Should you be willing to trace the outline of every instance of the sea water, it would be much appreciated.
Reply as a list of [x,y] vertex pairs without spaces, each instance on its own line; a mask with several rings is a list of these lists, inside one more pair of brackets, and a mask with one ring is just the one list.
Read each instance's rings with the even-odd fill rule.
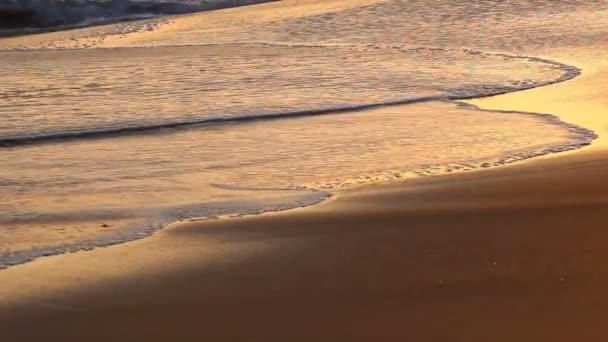
[[43,256],[124,242],[145,236],[176,220],[207,219],[280,210],[315,204],[343,189],[355,185],[495,166],[587,145],[596,137],[592,131],[563,122],[548,113],[491,112],[461,103],[457,100],[533,88],[574,78],[582,71],[576,66],[550,58],[551,48],[597,40],[605,28],[597,19],[606,14],[605,2],[575,1],[407,1],[403,0],[303,1],[289,0],[262,5],[20,37],[0,39],[0,268]]

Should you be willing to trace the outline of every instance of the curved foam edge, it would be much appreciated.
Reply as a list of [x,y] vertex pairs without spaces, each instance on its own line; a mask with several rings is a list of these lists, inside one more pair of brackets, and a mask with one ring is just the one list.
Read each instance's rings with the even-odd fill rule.
[[[331,196],[329,192],[311,189],[294,187],[285,189],[271,189],[275,191],[304,191],[309,192],[294,201],[286,202],[280,205],[262,206],[254,209],[250,203],[232,202],[223,204],[224,209],[216,209],[222,207],[222,203],[214,209],[204,204],[183,207],[171,208],[162,218],[141,227],[136,227],[128,233],[122,233],[118,232],[104,236],[58,246],[41,246],[26,250],[0,253],[0,270],[9,267],[29,262],[41,257],[91,250],[95,248],[106,247],[140,239],[151,235],[172,223],[188,220],[210,220],[228,217],[239,217],[264,213],[273,212],[314,205],[323,201]],[[239,190],[246,190],[263,191],[264,189],[252,189],[234,186]],[[243,207],[250,207],[244,211]],[[232,186],[226,185],[226,189]]]
[[[560,78],[514,89],[507,87],[476,96],[465,94],[450,94],[446,96],[421,98],[377,104],[368,104],[341,109],[337,112],[348,112],[385,106],[434,101],[446,101],[480,111],[510,114],[541,116],[549,123],[564,126],[572,133],[572,141],[565,143],[544,145],[517,151],[509,151],[494,158],[487,158],[483,160],[464,163],[451,163],[440,165],[429,165],[420,169],[393,173],[394,179],[399,179],[405,176],[427,176],[455,172],[470,171],[500,166],[549,154],[574,150],[588,145],[599,136],[594,131],[577,125],[565,122],[555,115],[529,112],[502,110],[492,110],[484,109],[474,105],[457,101],[469,99],[493,96],[512,92],[525,90],[562,82],[573,79],[582,73],[579,68],[558,62],[535,57],[521,56],[513,56],[506,54],[493,54],[499,56],[519,58],[546,63],[554,66],[564,71]],[[161,222],[144,227],[130,234],[118,237],[86,241],[55,247],[40,247],[27,251],[23,251],[2,255],[0,259],[0,269],[25,263],[40,257],[90,250],[99,247],[105,247],[139,239],[149,236],[169,224],[180,220],[180,217],[168,217]],[[224,217],[244,216],[305,207],[320,203],[333,195],[321,186],[316,189],[312,188],[296,188],[284,190],[308,190],[312,192],[296,204],[289,203],[267,210],[254,210],[246,212],[219,214],[201,219],[208,220]],[[307,111],[295,112],[300,116],[319,115],[335,113],[335,111],[323,110],[321,111]],[[266,117],[255,116],[237,119],[243,121],[247,121],[267,119]],[[269,119],[280,119],[294,116],[283,113],[274,116]],[[391,177],[372,178],[370,182],[389,181]],[[190,214],[194,220],[197,215],[193,212],[181,212],[186,215]],[[229,189],[232,185],[217,184],[214,186],[223,187]],[[223,119],[219,122],[235,122],[228,119]],[[369,184],[370,177],[362,176]],[[193,123],[179,125],[174,127],[193,125]],[[253,190],[236,187],[235,190]],[[100,133],[105,135],[115,133]],[[336,189],[336,186],[327,188]],[[43,141],[50,140],[46,137]]]
[[[112,137],[120,135],[159,132],[165,129],[176,129],[196,126],[200,127],[225,124],[232,124],[326,115],[334,115],[391,106],[438,101],[451,100],[455,101],[495,96],[513,92],[527,90],[561,82],[577,77],[582,72],[579,68],[555,61],[536,57],[513,55],[501,53],[486,53],[464,48],[461,52],[523,60],[548,65],[562,71],[562,75],[558,78],[542,82],[531,82],[519,86],[487,87],[480,85],[475,89],[456,89],[442,95],[404,98],[392,101],[369,103],[364,103],[353,105],[282,112],[271,112],[231,117],[219,117],[169,122],[136,126],[111,127],[91,130],[78,130],[32,135],[0,137],[0,147],[9,147],[30,144],[36,144],[69,140]],[[275,46],[306,47],[344,47],[367,48],[376,46],[353,45],[291,44],[263,42],[247,43],[247,44]],[[402,47],[389,45],[381,47],[404,50],[420,50],[455,51],[450,49],[430,47]],[[210,45],[226,45],[224,44],[206,44]]]
[[433,164],[425,165],[415,169],[399,170],[393,169],[373,175],[363,175],[344,180],[336,180],[321,184],[312,184],[311,187],[326,190],[345,188],[373,183],[394,181],[417,177],[445,175],[451,173],[476,171],[489,168],[503,166],[514,163],[552,154],[576,150],[589,145],[599,137],[594,131],[562,120],[557,116],[552,114],[518,111],[484,109],[472,104],[461,102],[445,101],[473,110],[484,112],[501,113],[507,115],[520,115],[540,117],[548,124],[560,126],[566,129],[571,135],[563,140],[565,141],[548,144],[542,144],[514,150],[509,150],[497,155],[476,159],[471,159],[464,161],[458,161],[442,164]]
[[0,270],[9,267],[28,262],[40,257],[91,250],[95,248],[110,246],[140,239],[151,235],[170,224],[181,220],[200,221],[231,217],[239,217],[286,210],[311,206],[322,202],[331,197],[332,193],[346,187],[417,177],[431,176],[459,172],[467,172],[505,165],[541,156],[578,149],[591,144],[598,136],[594,131],[577,125],[565,122],[555,115],[529,112],[501,110],[487,110],[471,104],[460,102],[455,102],[460,106],[483,112],[490,112],[534,116],[540,116],[550,124],[558,125],[567,128],[572,135],[570,143],[557,143],[512,151],[508,151],[498,156],[472,161],[434,165],[429,165],[413,170],[397,171],[393,170],[381,175],[369,176],[362,176],[348,180],[341,180],[334,183],[329,182],[323,185],[315,185],[316,189],[311,187],[273,188],[253,188],[230,184],[210,184],[221,189],[240,191],[309,191],[307,195],[302,197],[296,202],[289,202],[270,208],[263,208],[259,210],[217,212],[211,215],[207,212],[197,210],[193,208],[178,208],[179,215],[166,215],[163,220],[135,230],[127,234],[118,234],[93,240],[87,240],[60,246],[40,247],[29,250],[12,253],[0,254]]

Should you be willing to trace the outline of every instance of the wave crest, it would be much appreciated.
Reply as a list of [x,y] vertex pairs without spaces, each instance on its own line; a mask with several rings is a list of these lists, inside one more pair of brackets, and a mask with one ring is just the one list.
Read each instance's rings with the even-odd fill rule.
[[109,22],[120,20],[134,19],[152,16],[181,14],[266,2],[274,0],[245,0],[241,1],[227,0],[176,0],[170,1],[162,0],[21,0],[9,0],[8,4],[0,4],[0,28],[6,29],[35,28],[39,29]]

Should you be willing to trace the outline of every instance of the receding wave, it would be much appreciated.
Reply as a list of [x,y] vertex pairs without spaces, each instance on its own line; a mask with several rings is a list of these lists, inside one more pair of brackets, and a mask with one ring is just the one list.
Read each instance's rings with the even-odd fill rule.
[[[235,115],[226,117],[215,116],[155,123],[145,123],[88,129],[76,129],[36,134],[23,134],[16,136],[0,136],[0,146],[13,146],[67,140],[108,137],[125,134],[137,134],[151,132],[157,130],[199,126],[228,124],[245,123],[254,121],[283,119],[343,113],[372,109],[380,107],[435,101],[463,100],[498,95],[510,92],[525,90],[565,81],[578,76],[581,72],[579,68],[558,62],[537,57],[523,56],[517,56],[500,53],[483,53],[488,56],[504,58],[514,60],[524,60],[528,62],[543,64],[560,71],[560,75],[554,79],[530,81],[515,85],[511,84],[497,85],[474,84],[459,88],[449,89],[439,95],[407,97],[388,101],[359,103],[354,104],[288,111],[272,111],[253,114]],[[320,45],[288,45],[258,42],[257,45],[301,47],[329,47]],[[446,49],[421,47],[413,50],[447,51]],[[465,53],[474,55],[482,53],[473,50],[464,50]]]
[[[309,14],[307,1],[290,1],[294,11],[274,11],[226,20],[179,25],[180,19],[155,32],[146,22],[97,28],[35,39],[6,40],[31,51],[1,51],[0,79],[11,86],[0,89],[0,139],[11,148],[2,148],[0,223],[0,269],[44,256],[114,244],[144,237],[174,221],[213,218],[286,209],[318,203],[339,190],[361,184],[498,166],[542,155],[580,148],[598,137],[591,131],[544,114],[485,110],[456,101],[534,88],[574,78],[581,70],[558,62],[514,54],[499,54],[482,51],[519,51],[526,55],[553,55],[531,47],[584,39],[589,32],[573,28],[593,22],[583,15],[563,20],[552,14],[576,13],[562,1],[547,3],[510,0],[497,2],[439,1],[432,6],[406,0],[381,0],[342,10],[333,7],[359,2],[334,1],[327,14]],[[158,14],[136,7],[114,13],[99,11],[80,22],[55,22],[62,27],[85,25],[89,22]],[[205,129],[170,129],[170,134],[154,134],[164,129],[198,125]],[[316,7],[325,1],[309,1]],[[83,48],[122,46],[108,49]],[[348,115],[323,115],[343,112]],[[113,139],[88,139],[107,136]]]
[[[542,58],[494,54],[508,59],[519,58],[546,64],[562,71],[556,78],[543,81],[529,82],[518,86],[506,85],[501,87],[481,85],[452,89],[441,95],[413,97],[389,101],[308,110],[227,117],[215,117],[155,124],[81,131],[74,131],[0,138],[0,145],[10,146],[72,139],[77,140],[115,135],[143,133],[166,128],[244,123],[255,121],[290,119],[341,113],[351,113],[398,105],[412,105],[430,102],[445,103],[473,111],[512,114],[537,118],[545,125],[564,128],[569,134],[568,139],[550,144],[537,145],[508,151],[501,155],[434,165],[421,165],[415,168],[390,169],[371,177],[365,174],[347,179],[343,178],[298,186],[285,187],[240,185],[242,183],[216,182],[208,183],[207,191],[245,192],[254,197],[259,193],[272,192],[272,198],[262,200],[229,200],[218,202],[196,202],[177,205],[121,208],[105,210],[97,208],[91,211],[78,210],[74,211],[41,212],[33,211],[0,220],[0,224],[42,226],[55,224],[68,225],[95,224],[111,231],[103,235],[96,235],[92,238],[76,239],[68,243],[41,245],[31,249],[17,249],[0,252],[0,269],[32,260],[38,257],[58,254],[117,244],[147,236],[166,225],[179,220],[194,218],[212,219],[227,215],[243,215],[282,210],[316,204],[329,197],[332,190],[351,184],[361,184],[371,181],[396,179],[409,176],[424,176],[447,172],[462,171],[502,165],[546,154],[576,149],[591,143],[597,136],[593,131],[567,123],[552,115],[535,113],[484,110],[458,101],[468,99],[495,95],[538,87],[568,80],[577,76],[581,71],[575,67]],[[142,179],[147,184],[147,175],[132,170],[127,178]],[[60,178],[54,181],[60,189],[67,188]],[[81,187],[88,182],[100,181],[80,179],[76,184]],[[197,158],[197,166],[203,160],[214,160],[206,156]],[[49,191],[48,184],[40,183],[45,191]],[[101,181],[105,182],[111,177],[100,177]],[[142,170],[148,171],[149,165],[145,164]],[[122,185],[119,191],[128,191]],[[114,223],[121,229],[112,229]],[[386,132],[382,132],[382,137],[386,139]],[[286,153],[286,155],[298,155],[298,153]],[[218,146],[209,148],[215,150]],[[36,185],[30,181],[30,186]]]
[[214,125],[232,123],[243,123],[264,120],[272,120],[331,114],[336,114],[376,108],[386,106],[397,105],[454,99],[463,99],[470,98],[470,96],[457,97],[447,96],[438,96],[436,97],[424,97],[399,100],[391,102],[362,104],[352,106],[306,110],[287,112],[240,116],[224,118],[219,117],[185,121],[170,122],[158,124],[127,127],[116,127],[112,128],[82,131],[62,132],[41,135],[0,138],[0,145],[10,146],[55,141],[59,140],[82,139],[109,136],[132,133],[143,133],[156,130],[192,126]]

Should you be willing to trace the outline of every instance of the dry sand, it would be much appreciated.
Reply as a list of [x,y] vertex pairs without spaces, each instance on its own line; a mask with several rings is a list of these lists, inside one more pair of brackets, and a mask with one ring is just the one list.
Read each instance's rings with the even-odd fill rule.
[[524,92],[472,101],[483,107],[556,113],[568,121],[594,129],[601,138],[589,148],[498,168],[359,188],[317,206],[258,216],[176,224],[151,237],[123,245],[41,259],[0,272],[0,341],[56,340],[61,341],[112,340],[169,341],[467,341],[604,341],[607,337],[608,289],[608,211],[608,159],[604,139],[608,124],[600,115],[608,112],[606,70],[592,70],[570,82]]

